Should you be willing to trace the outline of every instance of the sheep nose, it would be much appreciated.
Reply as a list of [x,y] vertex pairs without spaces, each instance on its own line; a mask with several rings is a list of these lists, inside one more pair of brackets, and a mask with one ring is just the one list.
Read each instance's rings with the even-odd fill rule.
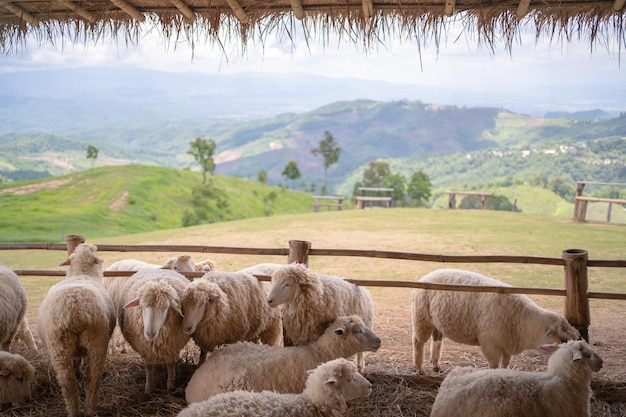
[[149,341],[153,341],[156,337],[157,336],[156,332],[150,331],[145,331],[144,333],[144,337]]
[[186,334],[192,334],[193,332],[192,328],[190,327],[192,326],[188,326],[184,328],[183,331]]

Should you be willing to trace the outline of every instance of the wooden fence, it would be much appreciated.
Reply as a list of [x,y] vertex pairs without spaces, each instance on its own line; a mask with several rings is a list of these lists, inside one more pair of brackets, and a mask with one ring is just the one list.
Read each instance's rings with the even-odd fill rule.
[[[369,280],[347,279],[357,285],[377,287],[422,288],[433,290],[509,293],[560,296],[565,297],[564,315],[572,325],[576,327],[587,342],[590,319],[589,298],[600,299],[626,300],[626,293],[594,292],[588,291],[588,267],[626,268],[626,260],[589,260],[587,251],[583,249],[567,249],[562,252],[562,258],[548,258],[544,257],[495,255],[490,256],[440,255],[390,251],[342,249],[313,249],[309,241],[291,240],[288,248],[254,248],[180,245],[118,245],[96,244],[99,252],[107,251],[122,252],[169,252],[192,253],[216,253],[229,254],[287,256],[287,263],[297,262],[307,264],[310,256],[325,256],[358,257],[451,263],[500,263],[552,265],[564,268],[564,289],[436,284],[411,281]],[[82,236],[71,235],[66,237],[66,243],[12,243],[0,244],[0,250],[62,250],[71,253],[77,245],[86,241]],[[28,276],[65,276],[65,271],[51,270],[15,270],[17,275]],[[130,276],[136,271],[105,271],[105,276]],[[193,279],[202,276],[203,272],[186,272],[182,274]],[[261,280],[269,280],[269,276],[256,275]]]
[[599,185],[604,185],[620,187],[625,187],[626,183],[593,182],[591,181],[578,181],[577,184],[573,218],[579,222],[584,222],[587,214],[587,206],[589,202],[593,202],[608,203],[606,222],[611,223],[611,213],[613,204],[626,205],[626,199],[609,198],[589,197],[582,196],[583,191],[586,184]]

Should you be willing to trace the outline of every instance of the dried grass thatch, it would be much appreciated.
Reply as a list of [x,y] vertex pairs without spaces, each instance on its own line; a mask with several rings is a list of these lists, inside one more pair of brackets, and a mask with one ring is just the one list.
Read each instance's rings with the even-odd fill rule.
[[464,27],[467,35],[476,36],[478,42],[492,47],[498,41],[512,48],[523,26],[531,27],[538,37],[542,35],[564,42],[577,38],[587,39],[590,45],[616,44],[620,52],[626,42],[624,0],[534,0],[377,0],[219,0],[210,1],[180,0],[41,1],[37,0],[21,1],[0,0],[0,50],[6,53],[18,50],[29,34],[41,43],[65,41],[84,44],[97,43],[109,38],[116,38],[134,44],[140,41],[142,30],[158,29],[164,40],[181,39],[196,47],[208,41],[223,44],[234,39],[244,46],[251,40],[262,42],[269,34],[290,37],[300,30],[310,39],[327,40],[332,33],[367,49],[397,37],[423,43],[433,41],[437,43],[450,24],[456,21]]

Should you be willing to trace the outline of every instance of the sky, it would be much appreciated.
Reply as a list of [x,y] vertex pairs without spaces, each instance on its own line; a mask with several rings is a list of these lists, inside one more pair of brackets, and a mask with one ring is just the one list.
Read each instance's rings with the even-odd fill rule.
[[[602,102],[604,91],[610,91],[616,87],[626,89],[626,69],[622,64],[618,46],[613,38],[612,43],[595,45],[593,53],[587,39],[575,39],[570,43],[542,38],[537,41],[532,29],[522,33],[510,51],[502,43],[496,44],[494,50],[479,46],[473,36],[459,35],[460,28],[452,23],[448,32],[437,45],[432,41],[420,47],[411,39],[388,38],[383,45],[377,44],[366,50],[350,41],[340,40],[332,36],[323,44],[317,41],[307,42],[301,31],[294,32],[292,40],[268,37],[263,44],[251,43],[242,54],[239,45],[225,42],[223,49],[214,44],[200,42],[192,49],[186,41],[165,43],[156,29],[144,26],[139,44],[127,46],[121,41],[104,40],[96,45],[46,44],[39,46],[31,40],[17,52],[0,56],[0,73],[41,69],[91,67],[145,68],[175,72],[201,72],[217,74],[226,74],[242,72],[259,72],[275,74],[310,74],[336,78],[355,78],[444,88],[449,90],[480,93],[487,90],[497,91],[501,94],[523,95],[532,101],[533,91],[544,93],[549,90],[561,96],[563,91],[590,85],[597,94],[586,92],[574,98],[568,96],[564,101],[579,100],[583,103],[587,100],[592,107]],[[612,110],[624,110],[621,104],[604,104]]]

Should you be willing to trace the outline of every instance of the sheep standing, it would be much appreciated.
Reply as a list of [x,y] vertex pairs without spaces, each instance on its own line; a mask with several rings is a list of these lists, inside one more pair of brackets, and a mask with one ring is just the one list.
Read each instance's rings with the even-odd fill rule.
[[6,403],[11,403],[12,406],[18,406],[23,405],[31,400],[31,383],[33,382],[35,374],[35,368],[24,358],[18,354],[14,354],[0,350],[0,406]]
[[201,351],[199,363],[203,363],[207,354],[219,345],[241,341],[259,341],[272,345],[280,344],[282,333],[282,326],[279,312],[270,308],[265,301],[266,293],[262,284],[252,275],[240,272],[211,271],[190,283],[185,289],[181,298],[184,314],[182,329],[186,334],[191,335]]
[[186,400],[191,403],[205,400],[214,395],[225,392],[239,390],[258,391],[267,390],[285,393],[300,393],[304,388],[307,372],[323,362],[338,358],[346,358],[363,351],[377,351],[381,344],[381,340],[372,330],[365,326],[362,319],[356,315],[338,317],[315,342],[305,346],[276,347],[245,342],[227,345],[211,354],[205,363],[200,366],[193,375],[186,389]]
[[[366,326],[373,329],[374,317],[374,305],[369,291],[339,277],[314,273],[303,264],[294,263],[284,266],[272,274],[271,282],[272,286],[266,302],[272,307],[281,306],[281,310],[286,344],[302,345],[310,343],[318,339],[324,331],[328,324],[340,316],[356,314],[362,318]],[[363,366],[363,355],[359,353],[356,358],[360,371]]]
[[46,348],[64,398],[69,417],[78,416],[79,401],[77,376],[81,359],[87,363],[85,379],[87,415],[92,415],[96,413],[97,400],[103,373],[108,343],[116,321],[113,303],[109,294],[102,284],[102,259],[98,257],[95,244],[80,244],[69,257],[69,268],[64,279],[50,288],[39,307],[37,321],[39,334]]
[[505,369],[494,369],[456,368],[448,374],[441,385],[433,406],[431,417],[558,417],[562,416],[575,417],[590,417],[591,379],[593,371],[599,371],[602,366],[602,359],[583,341],[578,340],[558,345],[541,345],[542,349],[554,352],[548,361],[547,372],[530,372]]
[[178,414],[178,417],[207,417],[215,416],[229,417],[287,416],[296,417],[306,417],[339,416],[345,414],[347,410],[347,402],[358,398],[367,397],[371,392],[371,383],[358,372],[355,365],[346,359],[340,358],[321,364],[309,373],[304,390],[301,394],[285,394],[269,391],[256,392],[244,391],[238,391],[220,394],[202,402],[192,404]]
[[165,363],[167,370],[167,391],[175,388],[175,380],[176,364],[181,350],[189,340],[190,335],[184,332],[182,324],[181,295],[189,282],[187,278],[175,271],[163,269],[144,269],[135,273],[121,290],[122,295],[114,298],[122,302],[117,306],[119,323],[123,336],[133,349],[139,353],[145,363],[146,373],[145,392],[149,393],[155,388],[154,376],[156,364]]
[[[434,370],[438,372],[443,340],[446,337],[456,342],[469,345],[479,345],[491,368],[507,367],[511,357],[527,349],[535,348],[544,343],[552,343],[579,338],[579,332],[568,323],[565,318],[538,306],[525,295],[510,294],[413,289],[411,311],[412,325],[413,360],[416,370],[423,374],[424,345],[432,335],[431,350],[431,361]],[[440,269],[426,275],[417,282],[491,286],[507,286],[509,285],[474,272],[455,269]]]
[[9,268],[0,263],[0,350],[9,351],[10,346],[13,339],[18,331],[20,324],[24,320],[27,309],[27,297],[17,275]]

